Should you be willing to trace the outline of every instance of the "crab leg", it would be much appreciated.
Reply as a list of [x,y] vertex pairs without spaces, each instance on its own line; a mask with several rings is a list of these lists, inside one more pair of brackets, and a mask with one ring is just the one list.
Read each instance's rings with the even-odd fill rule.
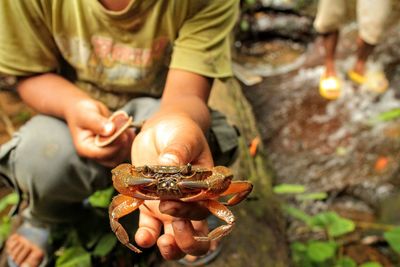
[[200,236],[194,237],[195,240],[200,241],[205,241],[216,240],[220,238],[229,234],[232,230],[235,220],[235,218],[232,212],[224,205],[215,200],[209,200],[207,201],[206,202],[206,206],[212,214],[219,218],[227,223],[227,225],[222,225],[218,227],[209,233],[208,236]]
[[[253,186],[250,182],[244,181],[232,181],[227,190],[226,190],[218,196],[234,195],[225,203],[222,205],[232,206],[237,204],[247,197],[247,196],[252,190]],[[208,199],[213,196],[218,197],[212,193],[214,192],[206,191],[211,186],[205,181],[183,181],[179,184],[185,187],[195,189],[206,189],[195,195],[181,199],[181,201],[188,202],[199,201],[203,200]]]
[[250,182],[244,181],[232,181],[230,185],[227,190],[222,193],[221,196],[224,196],[234,194],[224,205],[231,206],[235,205],[239,203],[244,199],[246,198],[248,194],[252,191],[253,186]]
[[207,199],[209,199],[209,194],[206,190],[210,187],[209,183],[204,180],[200,181],[180,181],[179,184],[180,187],[184,187],[192,189],[205,189],[201,191],[198,194],[184,198],[179,199],[184,202],[190,202],[201,201]]
[[209,184],[207,181],[203,180],[199,181],[181,181],[179,182],[179,186],[194,189],[208,189],[210,185]]
[[144,201],[143,200],[134,198],[120,194],[113,198],[109,208],[109,212],[110,224],[112,229],[119,241],[133,251],[137,253],[141,253],[142,251],[129,242],[129,237],[126,231],[123,227],[118,220],[122,217],[132,212],[138,208]]
[[199,201],[206,200],[210,198],[209,193],[208,195],[207,191],[201,191],[201,192],[195,195],[184,198],[181,198],[180,201],[187,202],[194,202]]

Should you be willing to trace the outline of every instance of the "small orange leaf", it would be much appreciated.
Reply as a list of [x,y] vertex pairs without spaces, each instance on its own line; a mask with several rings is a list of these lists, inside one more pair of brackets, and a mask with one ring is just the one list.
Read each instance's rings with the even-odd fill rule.
[[383,171],[388,167],[389,161],[388,157],[382,156],[381,156],[376,160],[375,165],[374,167],[375,171],[379,172]]
[[255,137],[255,139],[254,137],[250,143],[249,148],[249,152],[252,157],[254,157],[257,153],[260,142],[260,138],[259,137]]

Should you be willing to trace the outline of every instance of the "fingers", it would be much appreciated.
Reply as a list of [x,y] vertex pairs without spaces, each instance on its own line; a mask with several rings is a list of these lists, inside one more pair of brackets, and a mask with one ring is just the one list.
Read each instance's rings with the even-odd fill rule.
[[94,143],[95,137],[92,132],[88,131],[81,131],[75,134],[76,139],[74,141],[77,151],[80,156],[87,157],[95,160],[101,164],[105,166],[112,167],[125,161],[130,158],[130,150],[132,143],[135,138],[136,134],[131,130],[127,130],[120,135],[115,141],[108,145],[103,147],[99,147]]
[[44,255],[42,251],[40,250],[35,250],[33,251],[32,251],[21,265],[21,267],[28,266],[39,266],[42,261],[44,257]]
[[115,130],[115,126],[113,122],[108,121],[108,118],[104,116],[97,112],[89,112],[85,114],[84,114],[80,117],[79,126],[82,128],[87,129],[91,131],[95,134],[99,134],[103,136],[107,136],[111,135],[114,131]]
[[162,150],[160,154],[159,159],[160,164],[169,165],[181,165],[189,163],[200,165],[207,167],[212,167],[213,163],[212,157],[208,145],[205,140],[195,140],[180,138],[180,139],[169,144]]
[[[171,223],[171,218],[166,215],[162,215],[157,211],[158,207],[157,203],[153,203],[149,202],[145,207],[141,206],[140,209],[139,227],[135,235],[135,239],[137,244],[142,247],[150,247],[157,243],[159,248],[160,252],[164,258],[169,260],[176,259],[183,257],[184,253],[177,245],[175,241],[174,232]],[[162,226],[164,226],[164,234],[160,236]]]
[[186,254],[197,256],[203,255],[209,250],[210,246],[210,242],[205,242],[197,241],[192,237],[199,235],[206,235],[207,231],[206,222],[192,222],[188,220],[184,219],[178,219],[168,223],[164,224],[164,230],[165,234],[159,237],[157,241],[157,245],[159,248],[161,255],[167,260],[172,260],[182,258]]
[[164,223],[164,233],[157,241],[157,245],[161,254],[165,260],[172,260],[182,258],[185,254],[178,246],[175,240],[175,237],[171,222],[167,222],[169,223]]
[[196,152],[192,150],[191,151],[188,143],[175,143],[168,145],[162,152],[159,158],[159,160],[160,164],[167,165],[182,165],[191,162],[192,157],[191,153],[195,153]]
[[137,231],[136,230],[135,239],[136,243],[140,246],[146,248],[153,246],[156,242],[160,234],[162,225],[161,222],[154,217],[150,215],[145,212],[141,212],[140,214],[139,221],[139,227]]
[[[207,252],[210,246],[209,242],[196,241],[193,236],[205,236],[208,232],[207,224],[205,220],[199,221],[191,221],[187,219],[178,218],[169,216],[160,212],[170,213],[175,215],[188,216],[192,218],[201,219],[205,218],[209,212],[203,207],[199,207],[199,211],[202,215],[200,216],[190,212],[189,209],[194,209],[194,206],[185,207],[186,203],[181,203],[174,201],[164,201],[160,204],[156,201],[147,201],[146,205],[141,205],[140,210],[139,227],[135,235],[136,243],[141,247],[150,247],[157,243],[161,254],[166,260],[178,259],[182,257],[186,254],[197,255],[201,255]],[[164,233],[160,237],[162,225],[164,229]],[[179,211],[180,207],[186,211]]]
[[76,127],[94,132],[96,134],[100,134],[106,136],[112,134],[115,129],[114,123],[108,121],[109,113],[107,107],[103,104],[97,101],[89,100],[84,100],[78,102],[75,107],[70,111],[66,117],[67,121],[70,126],[74,128]]
[[153,131],[152,137],[157,148],[158,152],[158,158],[159,164],[172,165],[180,165],[190,163],[203,162],[205,167],[212,167],[212,156],[203,132],[201,128],[192,120],[184,116],[167,116],[165,117],[159,117],[155,122],[150,122],[150,126],[147,127],[145,131]]
[[176,245],[186,254],[197,256],[205,254],[209,250],[210,242],[196,241],[193,236],[203,236],[207,234],[207,225],[205,221],[192,222],[188,220],[184,219],[177,219],[172,222],[172,227],[174,232]]
[[130,159],[130,150],[133,141],[135,137],[135,133],[129,129],[123,133],[112,143],[104,147],[100,148],[96,147],[95,149],[99,152],[96,153],[98,161],[105,166],[114,167],[118,164]]
[[133,165],[141,166],[142,165],[155,165],[159,164],[157,160],[158,150],[154,142],[154,136],[152,131],[144,131],[146,132],[141,132],[136,136],[131,149],[131,160]]
[[168,214],[168,215],[180,218],[184,218],[192,220],[202,220],[206,218],[209,214],[208,210],[205,206],[198,202],[188,202],[184,203],[179,201],[165,200],[167,201],[160,201],[159,209],[161,213]]

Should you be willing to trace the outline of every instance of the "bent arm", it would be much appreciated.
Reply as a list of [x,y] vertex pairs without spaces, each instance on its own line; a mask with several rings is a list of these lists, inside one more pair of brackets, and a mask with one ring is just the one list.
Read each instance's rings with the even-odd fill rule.
[[192,120],[205,132],[208,128],[210,124],[210,116],[207,104],[208,99],[211,89],[211,79],[192,72],[175,69],[170,69],[161,102],[161,106],[157,116],[164,116],[168,115],[183,116]]
[[94,99],[82,91],[72,83],[60,76],[51,73],[47,73],[22,79],[17,86],[17,90],[24,102],[38,112],[47,115],[60,118],[66,121],[70,131],[77,152],[80,156],[93,159],[105,166],[114,166],[129,158],[129,148],[134,137],[134,133],[128,132],[123,134],[111,145],[104,148],[97,147],[94,141],[97,134],[108,136],[112,135],[115,129],[114,124],[110,124],[107,119],[110,113],[108,109],[105,105]]
[[68,108],[80,101],[90,99],[90,97],[78,88],[75,85],[59,75],[51,73],[48,73],[26,78],[21,80],[17,86],[17,91],[24,102],[33,109],[40,113],[65,119]]

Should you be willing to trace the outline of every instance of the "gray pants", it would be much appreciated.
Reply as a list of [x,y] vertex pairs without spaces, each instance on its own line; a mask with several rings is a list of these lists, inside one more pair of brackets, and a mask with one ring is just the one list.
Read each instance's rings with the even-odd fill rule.
[[[36,221],[44,223],[57,223],[72,222],[80,218],[84,211],[82,202],[97,190],[106,188],[111,185],[111,176],[110,169],[101,165],[94,161],[77,155],[70,133],[65,121],[49,116],[37,115],[29,121],[15,134],[11,140],[0,147],[0,173],[9,180],[18,192],[28,197],[29,205],[26,214]],[[228,124],[224,116],[216,111],[211,111],[212,125],[207,137],[216,165],[230,165],[234,160],[237,153],[237,131]],[[151,98],[138,98],[131,101],[122,108],[137,121],[146,120],[159,108],[159,100]]]

